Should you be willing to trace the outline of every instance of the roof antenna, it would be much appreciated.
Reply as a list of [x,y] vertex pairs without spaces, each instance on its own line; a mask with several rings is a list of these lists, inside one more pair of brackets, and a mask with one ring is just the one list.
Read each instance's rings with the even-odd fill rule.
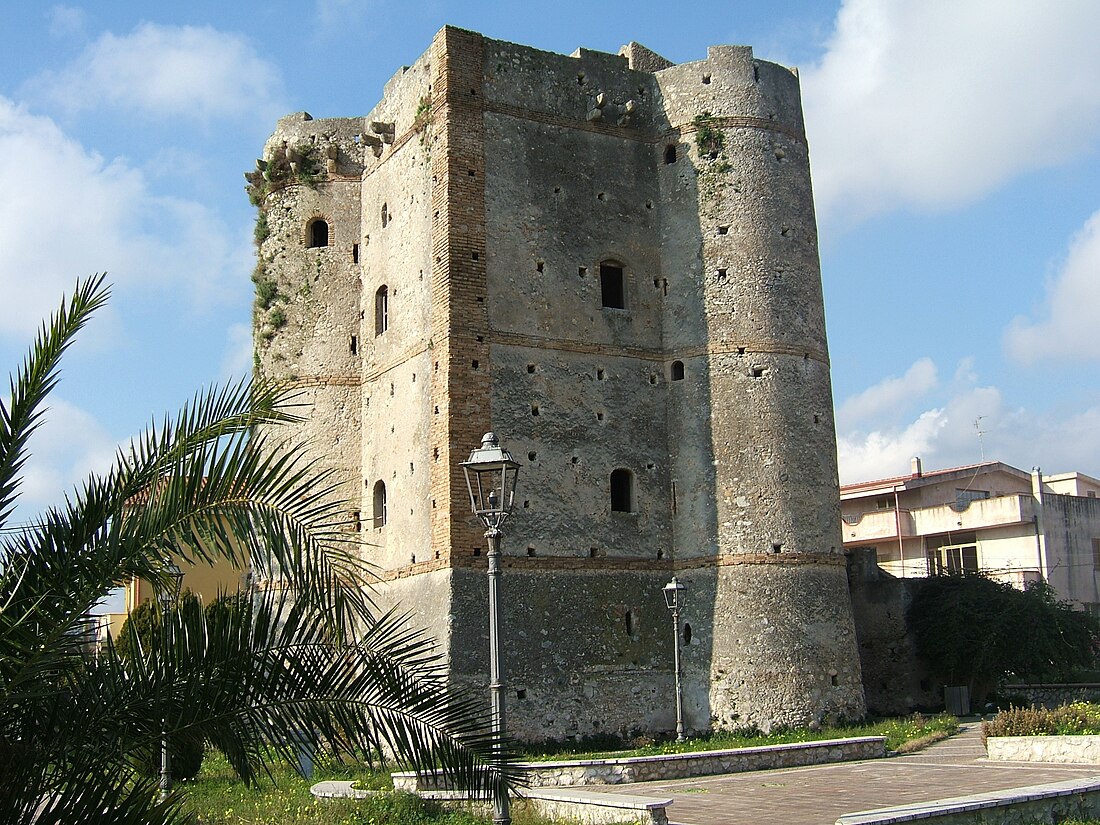
[[985,462],[984,447],[984,442],[983,438],[985,433],[981,428],[980,421],[987,416],[980,415],[974,420],[974,424],[979,441],[981,461],[983,463]]

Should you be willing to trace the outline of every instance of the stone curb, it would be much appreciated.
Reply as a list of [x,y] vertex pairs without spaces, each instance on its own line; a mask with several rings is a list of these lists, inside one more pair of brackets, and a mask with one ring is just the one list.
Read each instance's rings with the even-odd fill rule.
[[[835,825],[885,825],[918,821],[930,821],[968,823],[1009,821],[1010,815],[1012,822],[1050,821],[1052,812],[1057,811],[1061,815],[1053,821],[1059,821],[1067,816],[1093,816],[1100,811],[1100,776],[1085,778],[912,804],[846,814],[837,819]],[[987,816],[984,812],[994,812],[994,816]]]

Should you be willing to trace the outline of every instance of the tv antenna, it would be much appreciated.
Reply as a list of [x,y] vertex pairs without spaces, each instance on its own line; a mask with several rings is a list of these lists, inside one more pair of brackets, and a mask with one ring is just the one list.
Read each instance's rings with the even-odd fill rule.
[[981,461],[983,464],[985,460],[984,449],[984,438],[985,432],[981,428],[981,420],[987,416],[980,415],[974,420],[974,425],[978,436],[980,451]]

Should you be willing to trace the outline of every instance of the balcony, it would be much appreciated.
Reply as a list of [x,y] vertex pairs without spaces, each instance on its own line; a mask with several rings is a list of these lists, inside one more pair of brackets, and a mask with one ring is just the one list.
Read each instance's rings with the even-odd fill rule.
[[993,527],[1031,522],[1036,514],[1036,503],[1030,495],[1014,494],[969,502],[965,508],[957,508],[954,503],[912,510],[902,509],[898,515],[892,510],[877,510],[854,515],[842,515],[842,533],[844,544],[858,544],[886,540],[897,540],[899,520],[903,537],[943,534],[958,531],[975,531]]

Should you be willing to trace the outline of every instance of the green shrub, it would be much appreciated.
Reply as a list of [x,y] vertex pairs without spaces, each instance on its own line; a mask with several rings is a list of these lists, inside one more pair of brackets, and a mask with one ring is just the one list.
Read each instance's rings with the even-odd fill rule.
[[992,736],[1094,735],[1100,735],[1100,705],[1083,702],[1078,702],[1052,709],[1033,706],[1028,708],[1011,708],[1001,711],[990,721],[983,723],[983,739]]

